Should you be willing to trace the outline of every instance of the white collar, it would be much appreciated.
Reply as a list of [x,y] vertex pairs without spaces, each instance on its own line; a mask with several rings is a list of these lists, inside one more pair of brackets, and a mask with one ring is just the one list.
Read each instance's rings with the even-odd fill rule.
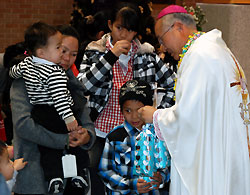
[[38,57],[34,56],[32,56],[32,59],[33,63],[45,64],[50,65],[56,65],[56,64],[52,62]]

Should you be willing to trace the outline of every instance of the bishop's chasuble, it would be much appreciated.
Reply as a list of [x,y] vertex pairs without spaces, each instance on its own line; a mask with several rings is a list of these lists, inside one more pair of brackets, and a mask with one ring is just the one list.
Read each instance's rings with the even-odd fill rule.
[[160,109],[154,113],[154,124],[158,129],[162,137],[166,143],[172,158],[171,167],[171,178],[170,195],[250,195],[250,171],[249,146],[249,125],[250,117],[249,112],[250,108],[248,92],[246,86],[244,73],[237,61],[222,39],[220,31],[216,29],[204,34],[194,41],[183,58],[177,73],[176,96],[176,103],[172,108]]

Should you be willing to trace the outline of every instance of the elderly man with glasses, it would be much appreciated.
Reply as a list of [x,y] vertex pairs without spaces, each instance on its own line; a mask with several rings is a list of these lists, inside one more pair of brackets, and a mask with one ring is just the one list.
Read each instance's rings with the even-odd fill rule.
[[165,141],[171,155],[172,160],[171,165],[171,177],[170,194],[175,195],[247,195],[250,191],[250,147],[249,140],[250,108],[248,91],[246,87],[246,79],[243,70],[236,59],[223,40],[221,31],[215,29],[206,33],[197,31],[193,17],[187,13],[183,7],[173,5],[164,9],[159,13],[155,27],[155,31],[159,41],[172,56],[179,61],[175,86],[176,104],[170,108],[156,110],[155,108],[147,106],[140,109],[139,113],[146,123],[154,123],[156,133],[159,138]]

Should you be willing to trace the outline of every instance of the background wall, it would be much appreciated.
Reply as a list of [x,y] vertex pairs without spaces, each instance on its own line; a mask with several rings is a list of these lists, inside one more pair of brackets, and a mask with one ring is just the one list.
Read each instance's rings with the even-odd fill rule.
[[[64,24],[68,24],[70,20],[71,14],[74,8],[72,7],[74,0],[1,0],[0,7],[0,30],[0,53],[3,52],[6,47],[10,45],[23,40],[23,35],[26,28],[33,23],[41,20],[48,23],[53,25]],[[195,4],[195,0],[156,0],[152,0],[154,9],[153,11],[153,15],[156,16],[162,8],[166,7],[168,5],[165,3],[173,3],[180,4],[185,1],[187,5]],[[105,0],[98,0],[103,1]]]
[[73,6],[73,0],[1,0],[0,7],[0,18],[1,22],[0,23],[0,52],[4,52],[4,50],[7,46],[23,40],[24,30],[30,25],[35,22],[40,21],[40,20],[53,25],[68,24],[70,20],[70,15],[73,9],[72,4]]
[[[250,85],[250,56],[249,52],[250,48],[250,40],[249,42],[250,36],[250,5],[230,4],[217,4],[197,3],[204,11],[208,22],[203,26],[203,30],[206,31],[216,28],[222,31],[222,36],[227,45],[231,50],[243,68],[246,75],[247,80]],[[248,89],[250,89],[249,86],[248,84]]]
[[[73,10],[73,4],[74,0],[1,0],[0,9],[0,53],[3,52],[6,47],[10,45],[23,40],[23,35],[26,28],[33,23],[41,20],[53,25],[64,24],[68,24]],[[214,28],[218,28],[222,31],[224,40],[225,40],[229,47],[236,56],[245,71],[248,81],[250,81],[250,57],[249,53],[250,45],[250,27],[249,23],[250,19],[250,5],[222,4],[196,3],[196,2],[207,2],[211,0],[175,0],[175,4],[180,4],[185,1],[186,5],[194,5],[195,3],[203,8],[203,9],[209,22],[203,26],[203,31],[208,31]],[[155,17],[168,4],[165,4],[166,0],[151,1],[153,2],[153,10],[152,15]],[[223,0],[229,3],[233,0]],[[217,2],[222,2],[219,0],[213,0]],[[249,1],[247,0],[236,0],[239,1]]]

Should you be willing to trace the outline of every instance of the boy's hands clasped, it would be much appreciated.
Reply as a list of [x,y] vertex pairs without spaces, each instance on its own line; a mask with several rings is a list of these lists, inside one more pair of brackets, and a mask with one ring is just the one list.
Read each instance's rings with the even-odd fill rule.
[[152,190],[151,187],[152,186],[151,182],[147,182],[143,179],[138,179],[137,183],[136,187],[137,185],[137,189],[138,193],[142,194],[140,193],[146,193]]
[[162,182],[162,176],[160,172],[159,171],[153,174],[155,175],[150,179],[152,179],[154,180],[150,183],[154,186],[155,185],[154,189],[159,189],[159,187]]
[[160,185],[162,181],[162,177],[159,171],[155,173],[154,172],[154,176],[150,178],[154,181],[148,182],[147,182],[143,179],[138,179],[137,184],[137,189],[138,193],[147,193],[152,190],[152,186],[154,186],[153,189],[159,189],[159,185]]

